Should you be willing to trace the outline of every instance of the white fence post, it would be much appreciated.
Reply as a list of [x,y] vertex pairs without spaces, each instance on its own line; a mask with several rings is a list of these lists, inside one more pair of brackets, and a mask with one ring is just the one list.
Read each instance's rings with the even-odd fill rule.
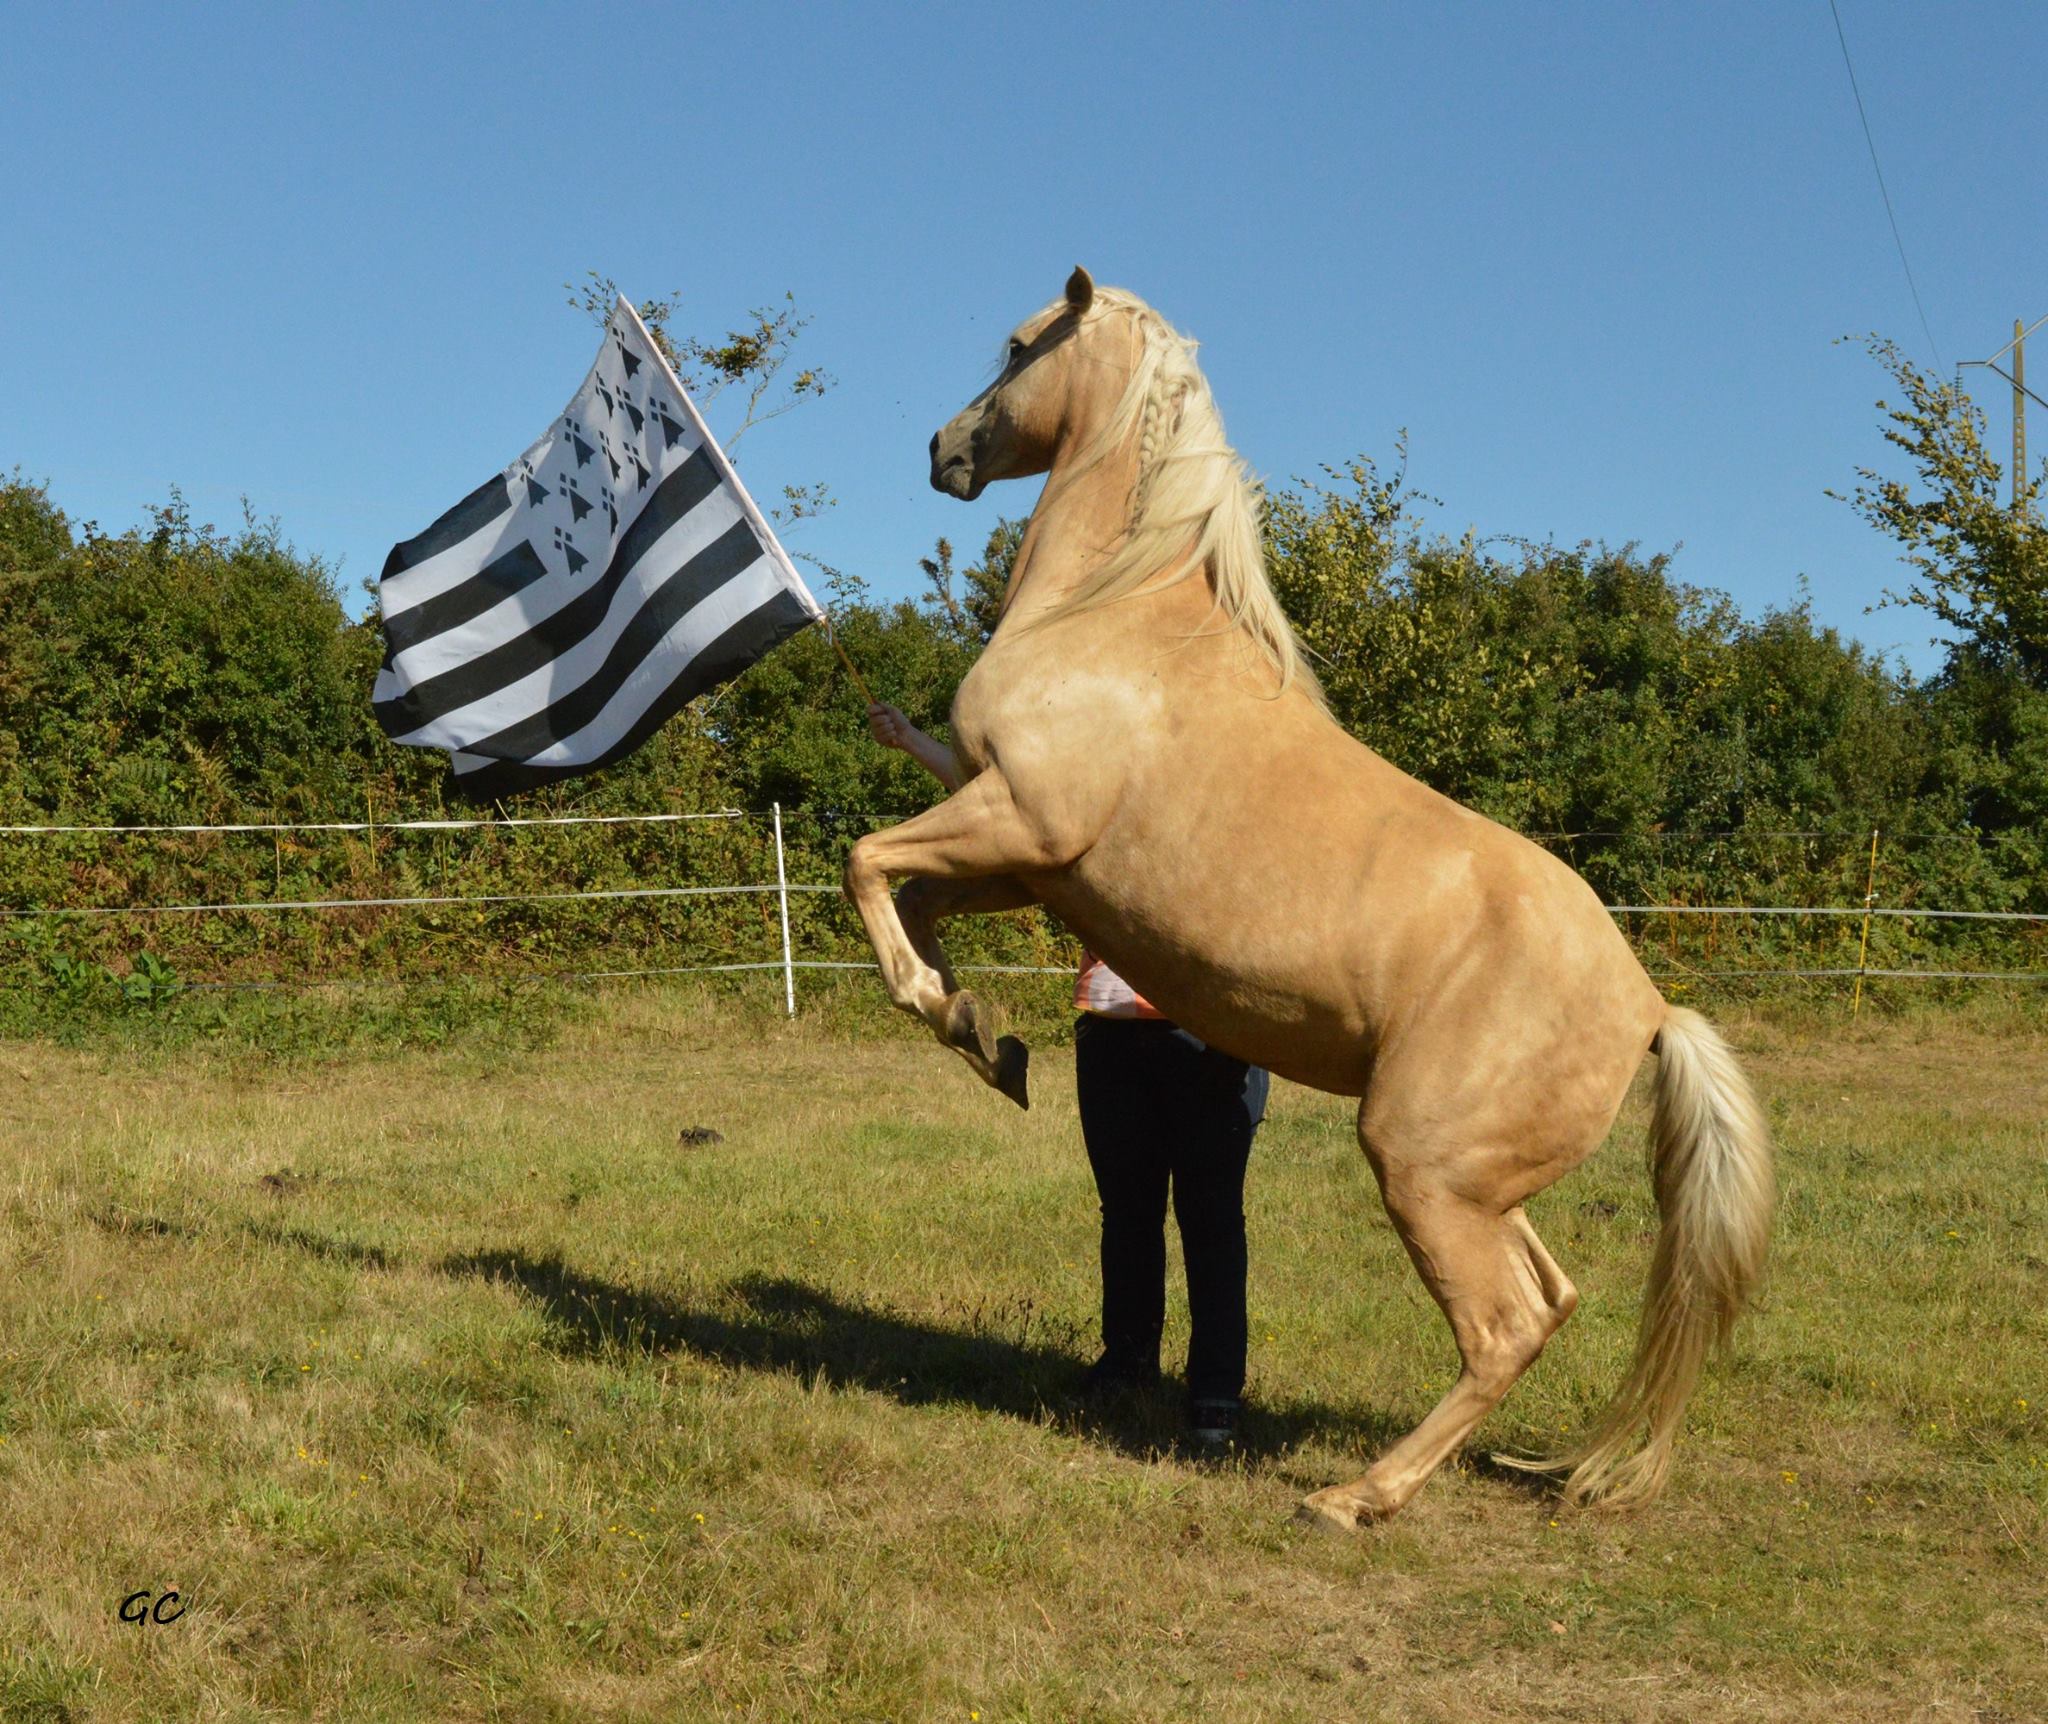
[[1868,939],[1876,895],[1874,878],[1880,831],[1875,827],[1872,832],[1869,866],[1862,922],[1862,931],[1852,1007],[1852,1018],[1860,1015],[1860,1002],[1867,970]]
[[780,803],[776,802],[773,806],[778,899],[780,910],[786,1013],[791,1018],[795,1017],[794,980],[789,915],[789,903],[786,879]]

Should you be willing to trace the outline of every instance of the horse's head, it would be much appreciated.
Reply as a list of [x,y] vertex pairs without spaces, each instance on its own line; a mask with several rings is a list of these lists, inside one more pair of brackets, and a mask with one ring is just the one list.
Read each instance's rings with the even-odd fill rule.
[[1101,320],[1087,317],[1096,300],[1095,285],[1085,268],[1075,267],[1061,298],[1026,320],[1011,334],[1002,372],[934,436],[930,444],[932,487],[964,500],[973,500],[993,481],[1042,473],[1051,467],[1065,437],[1113,407],[1129,377],[1128,358],[1115,365],[1083,362],[1105,356],[1091,353]]

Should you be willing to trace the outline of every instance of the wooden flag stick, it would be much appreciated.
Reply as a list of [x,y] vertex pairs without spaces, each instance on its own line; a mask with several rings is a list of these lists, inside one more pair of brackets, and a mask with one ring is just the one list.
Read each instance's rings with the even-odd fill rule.
[[825,620],[828,638],[837,654],[862,694],[870,705],[879,704],[857,668],[845,652],[838,639],[836,631],[828,614]]

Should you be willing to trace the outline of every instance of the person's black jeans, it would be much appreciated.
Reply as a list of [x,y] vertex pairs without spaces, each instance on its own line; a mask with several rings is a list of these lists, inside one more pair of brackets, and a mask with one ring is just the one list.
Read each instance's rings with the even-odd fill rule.
[[1243,1390],[1247,1348],[1244,1180],[1252,1139],[1266,1107],[1269,1074],[1210,1047],[1169,1021],[1082,1015],[1076,1029],[1078,1103],[1084,1138],[1100,1196],[1104,1349],[1113,1370],[1147,1376],[1158,1368],[1165,1300],[1165,1218],[1170,1190],[1182,1241],[1191,1317],[1187,1381],[1191,1400],[1236,1400]]

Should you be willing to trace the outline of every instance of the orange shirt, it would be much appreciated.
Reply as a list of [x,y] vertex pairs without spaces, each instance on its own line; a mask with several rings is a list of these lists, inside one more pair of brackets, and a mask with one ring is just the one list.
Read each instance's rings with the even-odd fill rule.
[[1151,1005],[1094,953],[1084,950],[1081,967],[1076,979],[1073,1002],[1076,1011],[1114,1018],[1162,1019],[1166,1016]]

